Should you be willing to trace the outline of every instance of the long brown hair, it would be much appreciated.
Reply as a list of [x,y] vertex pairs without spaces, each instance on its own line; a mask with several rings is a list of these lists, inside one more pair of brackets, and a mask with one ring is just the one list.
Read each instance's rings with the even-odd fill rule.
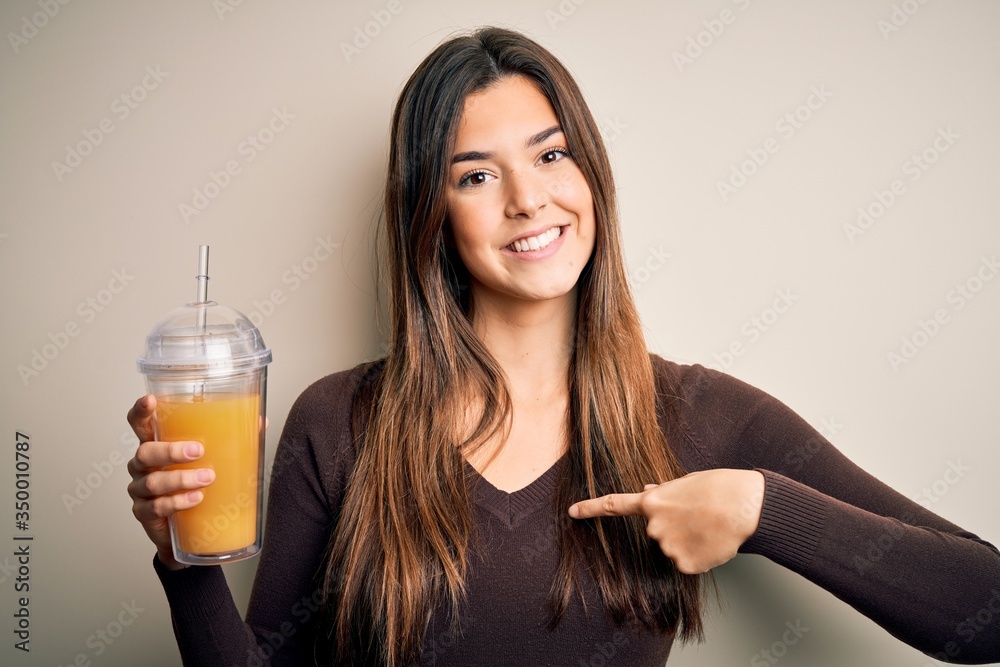
[[[457,129],[466,97],[508,76],[526,77],[550,100],[571,151],[593,194],[596,224],[595,250],[579,278],[574,346],[570,359],[569,462],[555,492],[560,560],[549,596],[553,624],[557,624],[574,594],[583,595],[579,577],[592,575],[608,613],[619,623],[633,622],[689,638],[702,634],[700,578],[681,574],[646,535],[644,522],[637,518],[564,521],[567,507],[581,498],[642,489],[644,483],[668,481],[682,474],[657,423],[656,382],[625,272],[611,167],[598,128],[574,80],[554,56],[524,35],[497,28],[485,28],[443,43],[421,63],[402,90],[392,119],[390,153],[384,203],[390,346],[366,400],[357,400],[358,446],[356,464],[332,538],[324,588],[336,658],[340,664],[397,664],[415,662],[431,612],[440,604],[448,605],[453,620],[457,620],[475,527],[466,482],[464,455],[507,427],[512,409],[503,371],[472,329],[467,272],[445,242],[447,215],[445,185]],[[468,436],[466,407],[476,405],[477,428]]]

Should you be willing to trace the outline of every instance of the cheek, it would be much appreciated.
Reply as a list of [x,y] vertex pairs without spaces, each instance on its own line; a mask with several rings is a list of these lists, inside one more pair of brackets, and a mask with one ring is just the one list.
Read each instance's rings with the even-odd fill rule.
[[576,166],[568,178],[565,179],[562,191],[562,197],[565,203],[575,209],[582,215],[584,211],[592,212],[593,208],[593,198],[590,189],[582,172]]
[[456,204],[450,203],[448,207],[448,224],[451,236],[454,244],[461,248],[467,244],[471,230],[476,228],[474,216],[474,210],[460,204]]
[[477,263],[476,257],[483,254],[485,246],[491,244],[488,232],[489,228],[482,216],[477,214],[478,207],[457,205],[449,208],[449,226],[452,245],[466,268],[472,270]]
[[570,195],[571,199],[567,201],[567,205],[572,206],[579,216],[584,228],[580,232],[593,237],[596,231],[596,216],[595,207],[592,194],[581,172],[575,181]]

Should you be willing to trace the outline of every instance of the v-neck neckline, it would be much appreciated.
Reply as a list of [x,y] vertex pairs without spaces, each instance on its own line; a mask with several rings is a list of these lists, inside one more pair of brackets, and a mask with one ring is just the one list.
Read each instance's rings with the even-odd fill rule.
[[470,482],[470,489],[476,504],[485,509],[502,521],[507,528],[513,528],[524,518],[541,508],[549,506],[561,470],[568,460],[568,453],[564,453],[559,459],[532,481],[523,487],[511,492],[504,491],[496,487],[465,459],[467,478]]

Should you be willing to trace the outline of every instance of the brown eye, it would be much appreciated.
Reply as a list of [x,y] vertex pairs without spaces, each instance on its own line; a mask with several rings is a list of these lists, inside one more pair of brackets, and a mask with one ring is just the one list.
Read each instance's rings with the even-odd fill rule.
[[459,180],[458,187],[474,187],[483,185],[487,183],[491,176],[488,172],[481,170],[476,170],[465,175]]
[[541,154],[538,161],[544,164],[549,164],[557,161],[569,156],[569,152],[564,149],[550,149]]

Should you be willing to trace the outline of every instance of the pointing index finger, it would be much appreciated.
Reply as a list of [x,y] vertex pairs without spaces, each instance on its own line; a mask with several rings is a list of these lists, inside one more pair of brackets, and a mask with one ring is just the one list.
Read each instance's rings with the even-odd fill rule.
[[597,498],[581,501],[569,507],[569,513],[572,518],[582,519],[603,516],[642,516],[640,501],[641,493],[625,493],[623,494],[610,494]]

